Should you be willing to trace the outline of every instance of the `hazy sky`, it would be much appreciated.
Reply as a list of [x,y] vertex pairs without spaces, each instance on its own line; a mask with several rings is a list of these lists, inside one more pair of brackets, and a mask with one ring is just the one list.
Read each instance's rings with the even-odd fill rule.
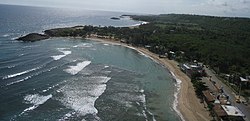
[[97,10],[120,11],[126,12],[141,13],[159,14],[166,13],[174,13],[197,14],[209,15],[224,16],[231,16],[250,17],[250,0],[0,0],[0,4],[15,4],[22,5],[43,6],[58,7],[75,8],[92,9]]

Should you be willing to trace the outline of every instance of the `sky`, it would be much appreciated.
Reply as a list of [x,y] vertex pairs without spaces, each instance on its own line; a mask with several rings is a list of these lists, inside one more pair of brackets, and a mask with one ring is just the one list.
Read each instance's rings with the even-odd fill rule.
[[153,14],[166,14],[170,13],[183,14],[191,14],[206,15],[219,16],[242,17],[246,17],[250,18],[250,0],[0,0],[0,4],[7,4],[36,6],[55,7],[84,9],[101,10],[111,11],[126,12],[136,13]]

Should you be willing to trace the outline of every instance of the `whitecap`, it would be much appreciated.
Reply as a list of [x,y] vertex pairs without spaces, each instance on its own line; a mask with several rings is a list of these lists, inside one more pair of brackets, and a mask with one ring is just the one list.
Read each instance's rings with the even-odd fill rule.
[[5,86],[7,86],[19,83],[27,80],[33,77],[34,76],[36,76],[42,73],[51,71],[52,70],[58,67],[56,66],[51,68],[50,68],[46,70],[41,71],[32,75],[30,75],[22,79],[9,83]]
[[18,83],[22,82],[26,80],[27,80],[33,76],[28,76],[24,78],[13,82],[7,84],[6,86],[12,85]]
[[60,85],[58,84],[51,86],[46,89],[42,90],[42,92],[46,92]]
[[66,56],[67,55],[57,55],[55,56],[51,56],[54,60],[58,60]]
[[2,37],[9,37],[11,35],[7,34],[3,34],[5,35],[2,35]]
[[70,49],[68,48],[58,48],[59,51],[63,53],[63,55],[59,55],[51,56],[54,60],[58,60],[72,53],[71,51],[67,50],[64,49]]
[[61,50],[59,51],[61,52],[65,55],[67,55],[71,54],[71,51],[67,51]]
[[39,45],[31,45],[22,47],[23,48],[33,48],[41,46]]
[[25,54],[21,54],[17,56],[19,56],[19,57],[24,55]]
[[79,72],[91,63],[91,61],[85,61],[81,62],[76,64],[78,65],[74,66],[69,66],[69,68],[68,69],[64,69],[64,71],[73,75],[77,74]]
[[109,46],[109,44],[107,44],[105,43],[105,44],[102,45]]
[[72,47],[76,48],[78,47],[81,48],[89,48],[93,47],[93,45],[89,43],[81,43],[83,44],[79,44]]
[[22,75],[28,73],[32,71],[34,71],[41,68],[42,67],[37,67],[32,69],[31,69],[21,72],[14,74],[8,75],[3,77],[2,79],[7,79],[11,78]]
[[25,112],[30,111],[35,109],[40,105],[44,104],[45,102],[51,98],[52,98],[52,95],[51,94],[46,96],[43,96],[38,94],[34,94],[32,95],[26,95],[24,98],[25,103],[28,104],[34,104],[30,107],[25,109],[20,115],[24,114]]
[[13,65],[6,67],[10,69],[11,68],[17,67],[16,66],[16,65]]

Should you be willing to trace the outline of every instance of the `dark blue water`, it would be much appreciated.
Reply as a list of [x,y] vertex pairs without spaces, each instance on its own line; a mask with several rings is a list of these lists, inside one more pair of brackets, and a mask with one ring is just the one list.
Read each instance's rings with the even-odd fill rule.
[[97,11],[86,11],[63,9],[46,8],[0,5],[0,120],[36,121],[45,120],[79,120],[94,121],[92,120],[114,121],[127,120],[125,121],[138,120],[146,121],[157,120],[161,121],[168,120],[181,120],[173,108],[174,96],[176,90],[175,81],[167,70],[144,55],[134,50],[117,45],[106,44],[90,40],[66,38],[54,38],[42,41],[30,43],[25,43],[14,40],[17,37],[32,32],[41,32],[46,29],[58,27],[75,26],[75,25],[128,26],[140,23],[126,18],[119,21],[109,19],[114,16],[119,16],[126,13],[107,12]]

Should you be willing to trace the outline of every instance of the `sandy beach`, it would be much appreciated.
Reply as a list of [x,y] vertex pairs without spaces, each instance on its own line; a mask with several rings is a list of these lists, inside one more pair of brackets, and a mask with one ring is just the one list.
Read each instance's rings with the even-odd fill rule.
[[167,59],[168,58],[159,58],[159,56],[158,55],[151,52],[145,48],[141,47],[136,47],[111,39],[101,39],[94,36],[89,37],[85,39],[91,40],[112,44],[119,44],[119,45],[131,48],[131,47],[135,49],[140,52],[145,53],[143,54],[147,55],[167,68],[175,76],[177,81],[179,80],[181,83],[180,88],[177,99],[178,103],[176,108],[177,108],[176,112],[179,114],[182,119],[182,120],[189,121],[209,121],[213,119],[210,115],[209,117],[209,111],[205,108],[203,103],[200,103],[199,99],[197,98],[193,87],[190,78],[179,69],[178,64],[176,61]]

